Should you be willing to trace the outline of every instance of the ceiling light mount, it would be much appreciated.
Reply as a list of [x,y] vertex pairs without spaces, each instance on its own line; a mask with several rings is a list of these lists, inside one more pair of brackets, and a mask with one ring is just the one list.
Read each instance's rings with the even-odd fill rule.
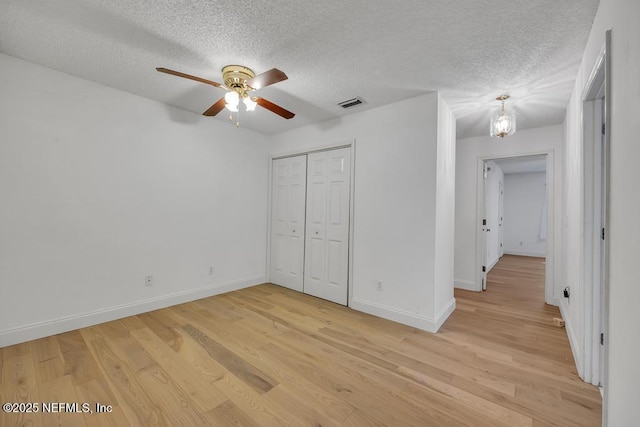
[[516,116],[513,110],[509,111],[505,110],[505,101],[511,97],[508,95],[502,95],[495,98],[502,103],[500,110],[490,117],[490,136],[503,138],[506,136],[512,135],[516,129]]
[[247,67],[239,65],[226,65],[222,70],[225,88],[234,90],[238,92],[243,91],[254,90],[248,86],[246,82],[255,77],[255,73]]
[[[248,93],[254,90],[247,82],[255,77],[255,73],[250,68],[239,65],[228,65],[222,68],[224,87],[229,90],[225,96],[225,107],[232,113],[239,113],[239,102],[242,101],[245,105],[247,111],[253,111],[257,105],[254,99],[251,98]],[[239,127],[239,119],[235,125]],[[232,120],[232,115],[229,120]]]

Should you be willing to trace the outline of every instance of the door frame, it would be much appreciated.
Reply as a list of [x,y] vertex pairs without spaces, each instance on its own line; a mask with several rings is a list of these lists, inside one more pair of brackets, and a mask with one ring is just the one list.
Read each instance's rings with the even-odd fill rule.
[[[582,359],[580,376],[584,381],[603,387],[603,416],[608,398],[607,376],[608,362],[608,341],[609,285],[608,281],[609,249],[607,234],[609,227],[608,221],[610,173],[609,163],[611,111],[611,99],[610,50],[611,29],[605,34],[605,42],[597,58],[581,95],[582,125],[582,153],[583,159],[581,228],[583,232],[581,237],[580,278],[584,291],[583,319],[584,323],[584,346],[581,352]],[[600,352],[600,333],[604,334],[602,354]],[[600,127],[604,124],[606,130],[603,141]],[[605,232],[605,238],[601,240],[601,227]]]
[[483,230],[482,220],[485,211],[484,166],[485,162],[496,159],[531,156],[536,155],[546,155],[547,228],[545,279],[545,303],[553,305],[559,305],[559,297],[555,295],[555,284],[554,275],[556,256],[554,249],[556,239],[554,218],[555,208],[555,197],[556,179],[554,166],[555,162],[554,148],[544,150],[503,154],[493,154],[481,155],[477,157],[476,183],[476,258],[475,291],[482,291],[482,280],[483,276],[482,267],[484,261],[483,257],[486,246],[486,234]]
[[307,155],[311,153],[342,148],[350,148],[350,195],[349,206],[350,210],[349,217],[348,272],[348,287],[347,306],[350,308],[353,294],[353,277],[354,233],[355,191],[355,170],[356,142],[355,138],[350,140],[345,140],[332,143],[323,144],[309,148],[278,153],[269,155],[268,162],[268,169],[267,192],[268,196],[267,205],[267,219],[266,260],[265,267],[267,280],[270,281],[271,243],[271,223],[272,201],[272,176],[273,160],[302,155]]

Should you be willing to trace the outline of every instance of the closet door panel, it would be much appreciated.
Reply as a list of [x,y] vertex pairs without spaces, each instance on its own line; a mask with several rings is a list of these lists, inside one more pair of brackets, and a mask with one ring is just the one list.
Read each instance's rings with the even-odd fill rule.
[[273,160],[272,169],[272,212],[271,217],[270,282],[299,291],[303,291],[304,269],[304,244],[306,197],[306,155]]
[[306,248],[304,292],[322,298],[345,305],[348,299],[349,220],[350,186],[350,148],[308,154],[307,203]]

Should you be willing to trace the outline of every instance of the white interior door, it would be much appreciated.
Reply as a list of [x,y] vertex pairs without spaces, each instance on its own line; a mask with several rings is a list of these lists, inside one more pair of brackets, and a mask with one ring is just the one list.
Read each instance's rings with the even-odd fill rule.
[[487,275],[488,255],[487,246],[488,242],[487,229],[487,179],[488,169],[487,162],[483,161],[482,189],[483,188],[481,201],[482,199],[481,213],[482,211],[481,237],[482,241],[481,246],[481,259],[482,261],[480,277],[483,291],[487,289]]
[[503,228],[504,202],[504,181],[502,178],[499,182],[499,214],[498,225],[499,255],[500,259],[504,254],[503,241]]
[[307,155],[273,160],[272,168],[272,196],[270,266],[270,282],[302,292],[304,276],[304,247],[306,192],[306,177]]
[[307,205],[305,251],[304,289],[305,293],[347,306],[348,294],[349,225],[350,211],[350,147],[308,154],[307,189]]
[[604,360],[604,356],[605,310],[605,293],[607,266],[606,263],[607,247],[606,240],[607,208],[607,157],[606,116],[605,97],[600,100],[601,117],[600,126],[601,129],[599,169],[600,175],[600,228],[603,230],[601,235],[599,252],[600,260],[600,270],[598,286],[599,302],[597,305],[598,312],[598,330],[600,333],[598,356],[598,383],[602,388],[604,385],[604,377],[605,373]]

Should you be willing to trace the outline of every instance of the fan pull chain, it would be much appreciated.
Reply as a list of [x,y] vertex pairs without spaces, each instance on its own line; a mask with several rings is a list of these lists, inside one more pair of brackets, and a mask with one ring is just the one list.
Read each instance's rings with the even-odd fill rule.
[[[239,128],[240,124],[239,117],[239,109],[238,112],[236,114],[236,119],[237,117],[236,124],[236,128]],[[229,121],[233,121],[233,113],[230,113],[229,117]]]

